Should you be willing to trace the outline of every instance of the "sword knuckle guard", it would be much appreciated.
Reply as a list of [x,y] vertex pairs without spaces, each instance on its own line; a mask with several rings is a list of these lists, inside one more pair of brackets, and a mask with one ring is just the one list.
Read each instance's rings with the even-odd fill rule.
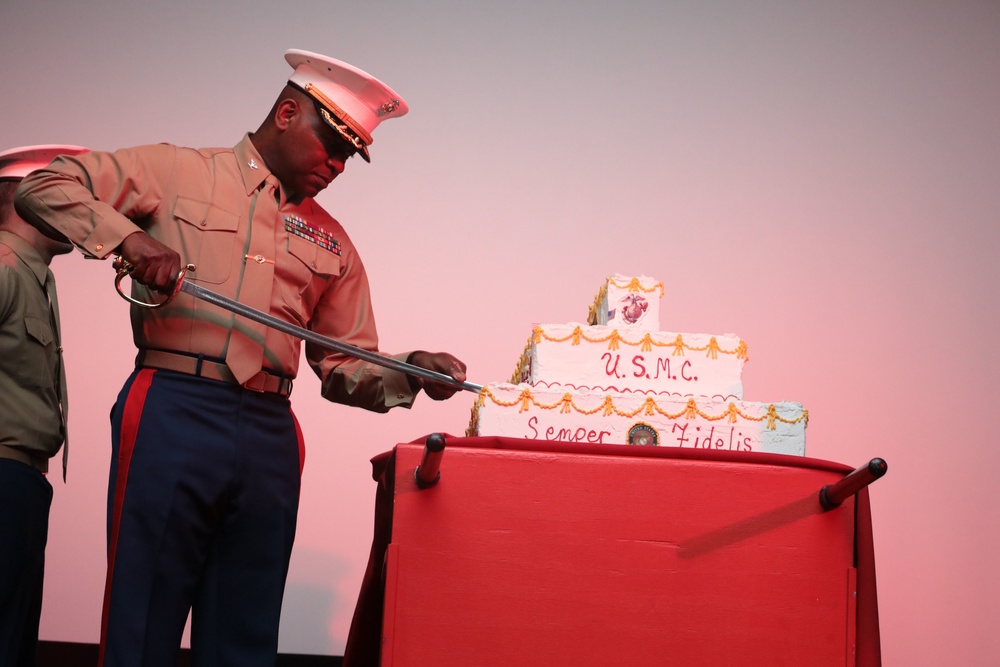
[[195,271],[197,267],[193,264],[189,263],[181,268],[175,281],[171,293],[166,299],[161,302],[155,303],[150,303],[138,300],[125,293],[121,285],[123,279],[133,271],[133,265],[120,256],[116,256],[113,262],[113,266],[116,270],[115,287],[121,297],[130,303],[141,308],[152,309],[163,307],[173,299],[181,289],[187,273]]

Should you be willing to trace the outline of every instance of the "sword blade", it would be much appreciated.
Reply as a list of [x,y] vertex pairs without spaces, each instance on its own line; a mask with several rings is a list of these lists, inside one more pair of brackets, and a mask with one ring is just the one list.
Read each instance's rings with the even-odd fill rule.
[[184,279],[180,287],[180,291],[261,324],[328,349],[334,350],[358,359],[404,373],[479,394],[483,386],[468,382],[459,382],[447,375],[366,350],[342,341],[328,337],[290,323],[202,287]]

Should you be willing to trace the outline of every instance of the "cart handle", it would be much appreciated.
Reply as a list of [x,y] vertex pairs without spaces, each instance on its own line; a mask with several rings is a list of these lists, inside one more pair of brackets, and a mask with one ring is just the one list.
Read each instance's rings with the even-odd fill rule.
[[425,445],[421,461],[414,471],[415,481],[419,489],[425,489],[435,485],[440,480],[440,466],[445,447],[445,439],[442,434],[436,433],[428,436]]
[[867,464],[855,470],[836,483],[825,486],[819,491],[819,501],[824,510],[830,510],[840,506],[845,500],[884,475],[887,470],[887,464],[882,458],[874,458]]

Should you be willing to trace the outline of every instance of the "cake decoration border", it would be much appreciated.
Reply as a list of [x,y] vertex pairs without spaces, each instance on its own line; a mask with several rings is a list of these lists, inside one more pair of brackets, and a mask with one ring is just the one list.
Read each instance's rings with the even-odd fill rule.
[[[605,395],[603,403],[592,409],[584,409],[576,404],[572,393],[567,392],[561,398],[550,404],[541,403],[532,393],[529,387],[524,387],[514,401],[505,401],[498,398],[487,385],[480,393],[473,408],[473,421],[477,421],[477,409],[484,406],[486,397],[500,407],[512,407],[520,404],[519,412],[529,411],[531,404],[543,410],[552,410],[557,409],[562,413],[576,412],[583,415],[592,415],[600,411],[602,416],[616,415],[630,419],[641,413],[646,416],[651,416],[657,413],[671,420],[675,420],[681,417],[692,419],[699,416],[708,421],[718,421],[726,418],[728,423],[736,423],[740,417],[746,421],[757,422],[766,421],[766,427],[770,430],[776,430],[778,422],[792,425],[802,422],[808,427],[808,410],[803,408],[800,417],[789,419],[779,415],[775,403],[770,403],[765,414],[758,417],[744,413],[733,401],[729,402],[726,409],[715,415],[708,414],[700,408],[693,397],[688,399],[684,408],[674,414],[660,407],[652,396],[648,396],[639,407],[632,411],[622,410],[615,406],[613,396]],[[470,423],[470,432],[474,429]]]
[[722,349],[714,334],[706,345],[699,347],[690,345],[684,341],[683,334],[678,333],[675,339],[671,342],[662,342],[653,340],[651,332],[645,332],[641,339],[632,341],[621,335],[618,329],[612,329],[610,333],[602,337],[590,337],[583,330],[583,325],[577,325],[572,332],[563,337],[556,337],[546,333],[540,324],[533,329],[528,346],[539,343],[543,339],[558,343],[570,340],[572,345],[579,345],[582,340],[592,343],[601,343],[609,340],[608,350],[619,350],[619,343],[631,346],[640,346],[641,351],[648,352],[654,347],[675,347],[672,356],[685,356],[685,349],[695,352],[707,351],[706,357],[712,359],[718,359],[718,354],[735,354],[740,360],[749,361],[747,344],[741,339],[736,347],[730,350]]
[[[543,380],[536,380],[530,383],[534,389],[551,390],[567,389],[574,392],[611,393],[626,395],[640,394],[662,398],[667,397],[677,399],[698,398],[711,400],[717,402],[742,401],[743,398],[734,394],[699,394],[627,387],[620,388],[613,384],[597,385],[579,384],[572,382],[550,382]],[[519,384],[523,383],[519,380],[509,384]]]

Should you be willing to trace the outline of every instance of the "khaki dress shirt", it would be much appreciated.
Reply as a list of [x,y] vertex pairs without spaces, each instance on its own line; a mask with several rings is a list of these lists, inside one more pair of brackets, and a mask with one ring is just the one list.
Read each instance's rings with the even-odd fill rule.
[[51,273],[42,258],[28,242],[9,232],[0,230],[0,458],[13,458],[32,465],[44,472],[48,469],[48,460],[59,451],[65,436],[60,404],[59,377],[60,351],[53,325],[45,284]]
[[[18,211],[25,220],[41,220],[62,233],[91,258],[108,258],[128,235],[141,230],[180,253],[182,262],[197,266],[186,279],[294,324],[368,350],[377,351],[378,342],[367,277],[359,255],[341,225],[309,197],[296,206],[290,202],[247,135],[233,148],[193,149],[162,144],[123,149],[113,153],[91,152],[72,157],[64,156],[23,180],[14,200]],[[263,367],[292,378],[297,374],[301,340],[272,329],[257,333],[247,320],[182,292],[162,309],[131,308],[134,342],[139,349],[167,350],[225,359],[234,330],[263,339]],[[405,375],[306,343],[306,359],[322,381],[322,395],[330,400],[379,412],[412,404],[414,396]],[[245,282],[246,263],[255,259],[273,264],[273,279],[258,289]],[[136,282],[132,284],[133,297],[145,301],[163,300]]]

